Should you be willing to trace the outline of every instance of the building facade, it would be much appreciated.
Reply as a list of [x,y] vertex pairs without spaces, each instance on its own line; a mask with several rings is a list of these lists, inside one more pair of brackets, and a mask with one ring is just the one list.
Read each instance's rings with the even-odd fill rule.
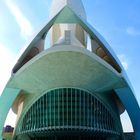
[[[53,0],[50,12],[50,21],[46,24],[29,44],[24,52],[19,59],[17,63],[13,68],[12,75],[2,95],[3,100],[8,97],[9,101],[6,106],[6,111],[0,110],[4,115],[0,117],[3,121],[0,125],[2,127],[6,115],[9,108],[12,106],[13,111],[17,114],[17,122],[13,137],[14,140],[40,140],[44,139],[53,140],[73,140],[71,139],[80,140],[97,140],[122,140],[124,139],[121,121],[120,120],[120,116],[126,109],[128,112],[132,122],[135,132],[135,137],[137,140],[140,138],[139,131],[140,126],[137,122],[140,115],[139,107],[125,73],[123,68],[115,55],[107,43],[97,31],[90,25],[88,23],[86,19],[86,14],[81,0]],[[45,49],[45,38],[50,30],[51,45],[49,49]],[[91,50],[87,50],[87,36],[90,36],[91,46]],[[133,113],[133,109],[130,105],[130,101],[137,111],[136,113]]]

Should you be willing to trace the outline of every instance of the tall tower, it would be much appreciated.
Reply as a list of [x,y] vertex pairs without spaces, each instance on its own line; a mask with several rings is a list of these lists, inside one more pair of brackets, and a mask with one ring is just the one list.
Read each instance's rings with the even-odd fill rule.
[[[50,140],[91,140],[95,139],[100,140],[123,140],[123,135],[122,126],[120,120],[120,116],[126,108],[131,119],[135,132],[136,139],[139,140],[140,136],[139,132],[140,128],[140,124],[138,124],[140,113],[139,107],[130,85],[128,81],[123,68],[108,44],[98,32],[90,25],[88,23],[86,19],[86,14],[81,0],[53,0],[50,15],[50,20],[40,31],[30,43],[24,53],[22,54],[17,63],[13,68],[12,75],[5,88],[1,97],[0,106],[6,98],[7,102],[5,109],[0,109],[2,116],[0,116],[1,121],[0,128],[2,129],[5,118],[9,109],[12,106],[13,111],[17,114],[17,122],[13,137],[14,140],[43,140],[41,139]],[[50,31],[51,44],[50,48],[45,50],[44,45],[46,34]],[[87,50],[87,34],[90,38],[92,51]],[[135,113],[133,113],[133,108],[135,108]]]

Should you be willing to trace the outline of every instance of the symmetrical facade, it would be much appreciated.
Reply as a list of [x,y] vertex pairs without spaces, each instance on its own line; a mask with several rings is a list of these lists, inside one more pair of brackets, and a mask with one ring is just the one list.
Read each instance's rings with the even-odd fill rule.
[[[121,64],[107,43],[95,29],[89,25],[86,19],[86,14],[81,0],[53,0],[50,15],[50,20],[41,30],[29,44],[13,69],[11,77],[4,90],[0,100],[0,106],[4,101],[5,99],[9,101],[5,104],[5,109],[0,109],[3,115],[1,118],[0,129],[3,125],[8,111],[11,106],[13,110],[17,115],[17,122],[13,137],[14,140],[35,140],[50,139],[57,140],[69,140],[73,139],[80,140],[92,139],[103,140],[124,140],[120,116],[126,108],[131,119],[134,128],[136,140],[140,140],[140,136],[139,132],[140,126],[137,122],[140,116],[140,111],[139,107]],[[48,31],[50,31],[51,39],[51,46],[49,49],[45,49],[45,38]],[[87,48],[87,36],[89,36],[91,43],[91,52]],[[133,107],[137,111],[133,114]]]

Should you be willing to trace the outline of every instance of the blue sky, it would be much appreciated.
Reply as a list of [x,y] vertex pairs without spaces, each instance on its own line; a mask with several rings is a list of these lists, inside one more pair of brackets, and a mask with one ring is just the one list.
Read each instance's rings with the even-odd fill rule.
[[[104,37],[113,49],[121,61],[126,70],[126,72],[133,86],[138,101],[140,104],[140,93],[139,95],[140,87],[140,28],[140,0],[83,0],[83,1],[87,15],[88,22]],[[29,39],[32,38],[35,33],[40,29],[41,25],[44,25],[48,20],[48,14],[51,2],[51,0],[7,0],[0,0],[0,63],[1,67],[0,74],[1,79],[0,86],[0,92],[1,92],[8,79],[10,75],[10,71],[17,59],[21,51],[26,45]],[[122,119],[124,123],[129,123],[125,114]],[[124,124],[127,130],[132,129],[128,127],[127,124]],[[7,123],[13,124],[9,118]],[[15,116],[11,113],[10,114],[11,116]]]

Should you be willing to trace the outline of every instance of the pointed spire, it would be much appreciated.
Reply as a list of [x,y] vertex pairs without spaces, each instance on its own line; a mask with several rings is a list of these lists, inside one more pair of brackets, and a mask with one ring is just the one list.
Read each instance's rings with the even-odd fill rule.
[[52,4],[50,12],[50,18],[54,17],[60,10],[66,6],[67,6],[73,10],[77,15],[81,16],[81,17],[86,19],[86,14],[83,4],[81,0],[53,0],[52,3]]

